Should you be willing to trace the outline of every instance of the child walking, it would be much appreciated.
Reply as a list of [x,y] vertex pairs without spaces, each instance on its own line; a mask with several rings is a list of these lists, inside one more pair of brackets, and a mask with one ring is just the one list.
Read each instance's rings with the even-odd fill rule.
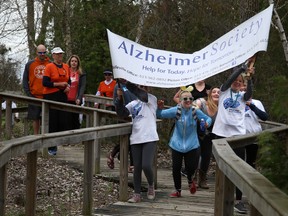
[[[147,198],[152,201],[155,197],[154,183],[153,162],[156,150],[156,143],[159,139],[157,131],[156,119],[157,99],[154,95],[148,93],[148,103],[142,100],[136,99],[129,103],[125,106],[123,102],[123,93],[120,87],[117,91],[118,98],[116,98],[115,103],[116,111],[118,115],[124,117],[128,117],[131,113],[133,126],[132,127],[132,132],[130,138],[130,142],[134,165],[133,179],[134,187],[134,195],[127,201],[131,203],[136,203],[141,201],[141,175],[143,170],[147,180],[148,184]],[[139,86],[139,90],[138,88],[137,91],[141,90],[145,92],[148,92],[148,87],[143,86]]]

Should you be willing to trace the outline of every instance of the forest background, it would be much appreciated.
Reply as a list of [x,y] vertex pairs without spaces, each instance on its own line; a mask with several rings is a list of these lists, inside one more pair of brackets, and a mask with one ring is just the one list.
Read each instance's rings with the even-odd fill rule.
[[[103,70],[111,67],[111,61],[106,29],[148,47],[182,53],[191,53],[200,50],[249,18],[268,7],[272,1],[262,0],[225,0],[220,1],[208,0],[137,0],[36,0],[0,0],[0,72],[1,76],[0,83],[0,91],[22,91],[21,81],[24,65],[28,60],[35,57],[35,47],[39,44],[45,44],[49,51],[57,45],[65,50],[65,61],[74,53],[80,56],[83,69],[87,74],[87,82],[86,94],[95,94],[99,83],[104,79]],[[255,66],[256,72],[253,77],[254,85],[253,98],[261,100],[270,116],[270,120],[284,123],[288,123],[288,115],[286,110],[288,106],[287,87],[288,46],[284,31],[288,29],[288,21],[287,17],[288,5],[288,0],[274,1],[274,7],[279,19],[272,19],[268,48],[267,52],[258,53]],[[28,55],[24,62],[8,57],[8,53],[14,51],[2,40],[18,34],[23,34],[20,44],[25,45]],[[177,89],[167,89],[153,88],[153,93],[160,99],[164,99],[167,105],[174,105],[172,99]],[[231,71],[227,71],[206,79],[207,83],[213,86],[220,86],[228,77]],[[277,22],[282,24],[283,29],[279,28]]]

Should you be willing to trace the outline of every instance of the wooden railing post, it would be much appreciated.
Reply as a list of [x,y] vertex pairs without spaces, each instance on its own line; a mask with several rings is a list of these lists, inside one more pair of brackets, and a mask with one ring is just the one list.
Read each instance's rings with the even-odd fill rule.
[[[95,149],[95,140],[92,140],[83,142],[84,144],[84,166],[83,170],[84,170],[83,188],[84,194],[82,214],[85,215],[92,215],[93,203],[93,179],[95,160],[94,147]],[[91,127],[96,125],[96,120],[97,112],[93,112],[93,116],[89,115],[87,116],[86,121],[86,125],[87,127]]]
[[217,164],[216,166],[216,171],[215,188],[215,192],[214,211],[214,215],[216,216],[220,216],[233,215],[234,209],[234,191],[235,187],[234,185],[225,175],[219,168]]
[[[46,133],[49,133],[49,104],[44,102],[42,102],[41,120],[41,133],[42,135]],[[43,157],[47,158],[48,156],[48,149],[43,147],[42,152]]]
[[[95,155],[94,153],[95,159],[94,158],[95,162],[95,167],[94,174],[100,174],[101,170],[100,166],[101,156],[101,146],[98,138],[97,137],[94,141],[94,147]],[[93,121],[93,127],[101,126],[100,125],[100,114],[98,112],[94,112]]]
[[84,177],[83,181],[84,193],[83,205],[82,214],[85,215],[92,215],[93,201],[93,167],[94,149],[93,140],[89,141],[85,141],[84,144]]
[[5,207],[7,191],[7,164],[3,166],[0,169],[0,215],[5,215]]
[[11,139],[11,135],[12,123],[12,104],[11,100],[8,100],[7,98],[6,102],[6,106],[5,121],[5,131],[6,137],[7,139]]
[[27,167],[26,186],[26,196],[25,211],[27,216],[32,216],[36,215],[36,189],[37,169],[37,150],[27,154]]
[[119,189],[119,201],[127,201],[128,197],[128,157],[129,141],[128,143],[129,136],[127,135],[123,135],[125,136],[120,136],[120,159],[121,157],[120,164],[120,169],[119,184],[120,182]]

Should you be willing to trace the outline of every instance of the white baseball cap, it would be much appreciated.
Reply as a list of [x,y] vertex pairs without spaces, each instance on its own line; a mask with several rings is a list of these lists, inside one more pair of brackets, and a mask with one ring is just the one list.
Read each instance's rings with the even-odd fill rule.
[[51,52],[52,54],[65,53],[60,47],[57,47],[53,48]]

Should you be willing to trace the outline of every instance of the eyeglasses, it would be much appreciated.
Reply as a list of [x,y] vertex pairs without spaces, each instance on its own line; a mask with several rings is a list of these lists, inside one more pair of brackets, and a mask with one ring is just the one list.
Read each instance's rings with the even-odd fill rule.
[[45,55],[46,54],[46,50],[45,52],[38,52],[39,55]]
[[193,101],[193,97],[186,97],[182,98],[182,100],[187,101]]
[[104,72],[104,76],[111,76],[113,74],[105,73]]

